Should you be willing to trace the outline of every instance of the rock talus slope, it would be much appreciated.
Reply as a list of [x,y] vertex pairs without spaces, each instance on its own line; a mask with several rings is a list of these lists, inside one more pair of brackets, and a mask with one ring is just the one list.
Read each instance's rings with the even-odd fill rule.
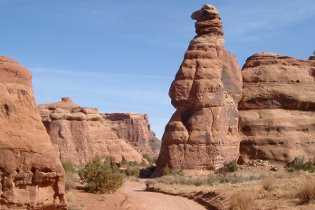
[[63,98],[60,102],[49,104],[39,106],[39,107],[43,122],[52,141],[58,148],[60,152],[61,160],[65,162],[70,162],[77,165],[82,165],[96,158],[110,158],[115,162],[119,162],[123,160],[130,161],[134,161],[139,163],[143,161],[143,156],[125,140],[118,137],[116,133],[112,128],[112,122],[108,120],[95,108],[85,108],[73,103],[70,98]]
[[205,5],[200,9],[192,14],[192,19],[196,20],[195,26],[197,35],[190,43],[179,70],[170,88],[169,94],[172,100],[172,104],[176,110],[166,127],[162,142],[161,150],[157,164],[158,166],[157,175],[167,166],[171,168],[192,169],[216,169],[223,166],[224,162],[228,162],[237,159],[239,155],[238,113],[237,106],[241,96],[242,86],[242,80],[240,68],[235,57],[230,54],[224,47],[224,41],[222,23],[218,10],[214,7],[210,5]]
[[240,114],[240,130],[242,134],[242,140],[240,148],[241,154],[241,161],[246,161],[250,159],[263,159],[287,162],[291,161],[297,157],[303,157],[307,159],[315,159],[315,142],[314,138],[315,134],[315,60],[311,56],[309,60],[299,60],[291,57],[268,53],[258,53],[248,58],[243,68],[242,72],[244,84],[243,97],[239,104]]
[[[32,77],[29,71],[24,68],[16,62],[6,57],[0,57],[0,157],[0,209],[12,209],[16,210],[49,208],[50,209],[63,209],[64,205],[64,172],[58,156],[57,150],[55,150],[41,121],[32,93]],[[53,203],[60,203],[58,207]]]

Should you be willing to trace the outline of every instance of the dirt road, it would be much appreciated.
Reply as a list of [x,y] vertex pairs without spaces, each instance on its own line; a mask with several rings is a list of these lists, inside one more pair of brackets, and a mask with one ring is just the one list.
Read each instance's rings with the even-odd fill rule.
[[177,196],[173,196],[150,192],[144,192],[145,184],[142,182],[136,182],[128,181],[119,191],[111,195],[99,195],[91,194],[80,191],[71,191],[67,196],[69,200],[70,206],[73,210],[205,210],[205,208],[191,200]]

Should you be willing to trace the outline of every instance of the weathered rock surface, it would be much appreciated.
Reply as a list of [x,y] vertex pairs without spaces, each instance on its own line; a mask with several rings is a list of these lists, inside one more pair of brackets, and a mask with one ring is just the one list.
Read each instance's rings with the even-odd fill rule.
[[299,60],[291,57],[268,53],[255,54],[247,59],[242,72],[244,84],[243,97],[239,104],[240,114],[240,129],[243,135],[240,149],[241,153],[241,161],[245,161],[249,159],[263,159],[287,162],[291,161],[296,157],[303,157],[306,159],[315,159],[315,153],[315,60]]
[[224,39],[221,19],[216,8],[210,5],[205,5],[199,10],[193,13],[192,18],[197,21],[195,25],[197,36],[191,41],[182,63],[171,86],[169,93],[172,103],[176,110],[166,127],[162,142],[162,146],[158,161],[158,168],[157,173],[160,173],[164,167],[187,169],[216,169],[222,166],[224,162],[228,162],[237,159],[239,154],[238,115],[237,105],[241,97],[242,81],[240,68],[235,58],[224,47]]
[[105,118],[106,117],[95,108],[84,108],[74,103],[68,98],[63,98],[60,102],[44,105],[40,105],[39,107],[43,122],[53,142],[58,148],[60,152],[61,160],[65,162],[71,162],[77,165],[82,165],[96,158],[111,158],[114,162],[119,162],[123,160],[130,161],[134,161],[139,163],[143,161],[143,156],[127,142],[127,140],[120,138],[112,127],[112,121]]
[[157,157],[160,150],[160,146],[161,142],[155,135],[151,130],[147,114],[121,113],[105,113],[104,118],[112,122],[112,127],[118,136],[120,138],[125,139],[129,143],[138,151],[143,155],[147,155],[151,157]]
[[[16,210],[33,209],[63,209],[64,203],[64,172],[57,153],[51,142],[39,115],[32,93],[32,77],[30,72],[14,61],[4,57],[0,57],[0,209],[12,209]],[[59,203],[61,206],[54,205],[54,202]]]

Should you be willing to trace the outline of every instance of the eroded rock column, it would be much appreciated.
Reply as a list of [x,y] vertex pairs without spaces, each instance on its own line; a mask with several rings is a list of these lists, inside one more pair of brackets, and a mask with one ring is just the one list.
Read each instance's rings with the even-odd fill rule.
[[239,155],[238,114],[237,105],[241,96],[242,81],[240,68],[235,57],[230,54],[224,47],[224,39],[221,19],[218,10],[214,7],[210,5],[205,5],[200,9],[192,14],[192,19],[196,20],[195,26],[197,35],[190,43],[181,65],[171,86],[169,93],[172,100],[172,104],[176,110],[166,127],[163,139],[162,146],[158,161],[158,167],[157,174],[161,173],[166,166],[178,169],[216,169],[221,167],[224,163],[237,159]]

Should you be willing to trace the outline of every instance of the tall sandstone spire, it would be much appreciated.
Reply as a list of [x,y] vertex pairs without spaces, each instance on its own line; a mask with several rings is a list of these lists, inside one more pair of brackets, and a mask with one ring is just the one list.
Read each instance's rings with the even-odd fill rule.
[[172,103],[176,110],[167,125],[165,131],[162,141],[162,146],[157,163],[157,174],[163,173],[163,168],[167,167],[177,169],[216,169],[222,167],[224,163],[237,159],[239,155],[238,114],[237,105],[241,96],[242,82],[241,71],[235,57],[230,54],[224,47],[224,36],[221,18],[218,11],[214,6],[208,5],[204,5],[201,9],[193,13],[191,17],[196,21],[195,25],[197,36],[191,41],[182,63],[171,86],[169,93]]

